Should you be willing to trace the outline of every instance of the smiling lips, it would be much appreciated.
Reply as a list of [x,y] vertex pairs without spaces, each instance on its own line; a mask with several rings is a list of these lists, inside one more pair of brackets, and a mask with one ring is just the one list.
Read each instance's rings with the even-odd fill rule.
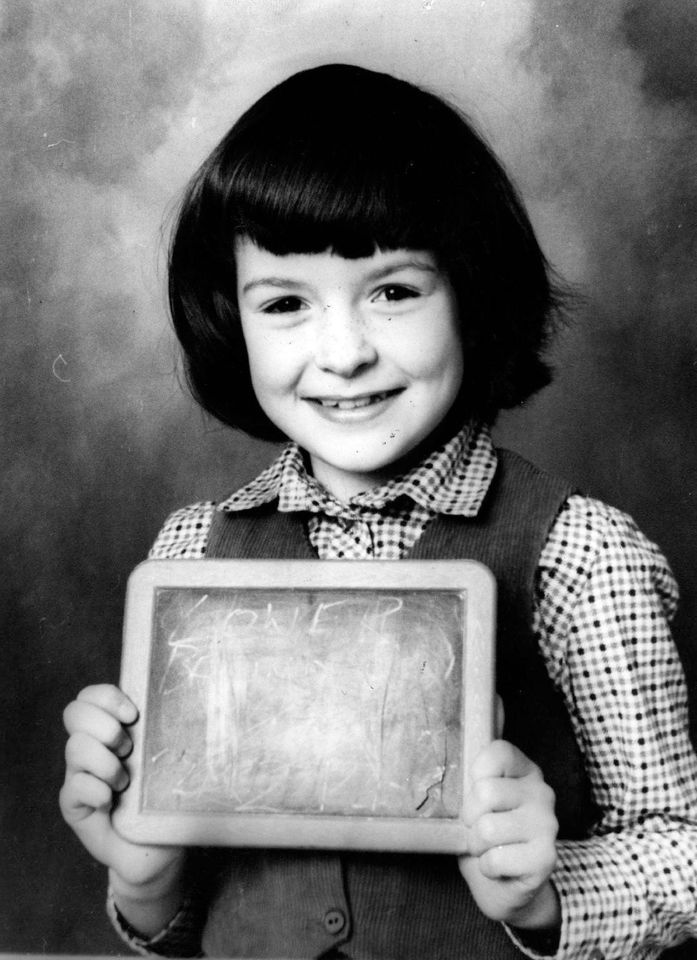
[[399,389],[394,389],[372,394],[364,394],[353,398],[333,397],[308,397],[308,399],[324,408],[343,410],[352,410],[367,407],[380,402],[398,393]]

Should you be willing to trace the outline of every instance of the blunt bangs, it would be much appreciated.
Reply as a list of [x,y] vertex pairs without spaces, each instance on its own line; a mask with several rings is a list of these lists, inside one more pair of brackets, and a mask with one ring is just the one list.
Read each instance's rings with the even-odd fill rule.
[[344,160],[343,169],[322,167],[315,160],[305,164],[304,156],[292,171],[273,165],[268,168],[251,166],[245,171],[244,196],[232,202],[236,216],[235,233],[247,236],[259,246],[277,255],[293,253],[319,253],[330,249],[340,256],[351,259],[371,256],[377,249],[430,246],[421,233],[417,240],[413,216],[407,215],[407,205],[399,200],[399,185],[387,175],[369,184],[357,168]]

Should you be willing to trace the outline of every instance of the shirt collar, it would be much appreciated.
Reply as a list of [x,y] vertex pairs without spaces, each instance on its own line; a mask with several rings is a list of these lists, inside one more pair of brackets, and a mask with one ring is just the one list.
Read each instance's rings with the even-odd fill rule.
[[498,462],[489,431],[485,426],[477,424],[466,427],[405,474],[398,475],[379,487],[361,493],[345,504],[337,500],[320,485],[307,471],[302,453],[296,444],[287,445],[273,463],[254,480],[219,504],[218,510],[237,511],[253,509],[277,499],[280,512],[301,511],[346,517],[380,511],[400,497],[407,497],[417,504],[434,512],[466,516],[476,516],[493,477]]

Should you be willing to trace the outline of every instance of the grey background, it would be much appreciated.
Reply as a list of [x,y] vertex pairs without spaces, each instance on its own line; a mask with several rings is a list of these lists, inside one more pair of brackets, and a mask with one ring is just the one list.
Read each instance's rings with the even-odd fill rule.
[[162,224],[183,182],[236,115],[270,85],[295,70],[320,62],[344,60],[393,71],[454,99],[477,120],[519,183],[549,258],[586,296],[553,351],[559,374],[554,385],[527,407],[503,418],[497,436],[514,448],[633,514],[647,534],[663,546],[681,582],[684,600],[677,636],[695,690],[694,624],[697,617],[697,430],[696,219],[697,9],[692,0],[382,0],[133,0],[26,0],[0,7],[0,72],[2,82],[0,301],[2,305],[2,593],[4,662],[0,677],[3,720],[0,950],[106,952],[120,949],[103,916],[104,870],[90,862],[59,817],[56,799],[62,776],[62,708],[84,684],[117,678],[124,578],[142,557],[168,510],[193,500],[220,496],[251,477],[271,453],[204,419],[178,386],[176,356],[163,304]]

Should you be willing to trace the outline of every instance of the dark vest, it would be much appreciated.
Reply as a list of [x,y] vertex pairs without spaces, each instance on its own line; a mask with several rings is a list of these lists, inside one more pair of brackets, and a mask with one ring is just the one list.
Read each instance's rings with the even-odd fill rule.
[[[208,955],[250,957],[317,957],[334,949],[332,956],[395,960],[429,960],[442,957],[452,960],[503,960],[521,956],[500,925],[481,915],[460,873],[455,856],[237,850],[214,853],[205,861],[212,892],[202,947]],[[571,489],[510,452],[499,451],[499,467],[478,516],[471,518],[438,516],[429,524],[407,559],[469,558],[490,567],[497,581],[497,688],[506,709],[504,735],[540,766],[556,795],[561,839],[584,837],[595,816],[588,780],[563,700],[549,678],[530,625],[537,562],[552,524]],[[207,557],[317,559],[305,533],[305,514],[278,514],[275,504],[242,513],[217,513],[208,539]]]

